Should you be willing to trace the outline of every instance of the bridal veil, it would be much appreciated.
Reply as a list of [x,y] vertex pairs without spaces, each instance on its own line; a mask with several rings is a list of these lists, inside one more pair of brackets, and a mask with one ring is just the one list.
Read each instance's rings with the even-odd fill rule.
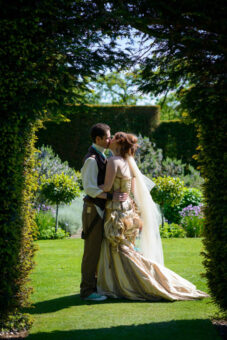
[[158,207],[150,195],[150,191],[155,184],[148,178],[141,173],[133,157],[129,156],[127,159],[132,172],[135,177],[135,182],[134,195],[135,201],[140,211],[143,224],[142,230],[140,238],[140,243],[139,247],[144,257],[148,258],[149,260],[154,261],[164,266],[164,261],[162,245],[159,229],[159,225],[161,224],[161,215]]

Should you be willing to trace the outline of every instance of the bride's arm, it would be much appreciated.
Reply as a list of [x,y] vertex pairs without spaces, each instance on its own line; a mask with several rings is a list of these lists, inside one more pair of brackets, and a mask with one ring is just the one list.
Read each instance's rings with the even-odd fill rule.
[[99,186],[104,192],[109,192],[112,187],[114,180],[116,176],[117,170],[117,164],[116,160],[112,157],[109,159],[108,160],[106,170],[105,179],[104,184]]

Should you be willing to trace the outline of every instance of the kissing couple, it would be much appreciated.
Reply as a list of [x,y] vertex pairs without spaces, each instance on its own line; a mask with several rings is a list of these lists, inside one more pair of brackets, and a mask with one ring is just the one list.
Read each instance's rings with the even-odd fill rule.
[[[91,136],[93,143],[86,154],[81,172],[83,185],[86,195],[84,199],[82,218],[82,237],[84,241],[84,250],[81,269],[82,277],[80,288],[80,295],[83,300],[102,301],[108,297],[115,298],[124,298],[132,300],[145,300],[152,301],[167,300],[172,301],[201,299],[210,295],[197,289],[193,284],[164,266],[162,246],[159,230],[161,222],[161,217],[157,206],[152,199],[150,191],[155,184],[142,174],[138,168],[134,159],[134,155],[138,146],[136,135],[118,131],[111,139],[110,127],[102,122],[91,127]],[[104,153],[106,148],[110,149],[113,156],[107,159]],[[140,241],[139,250],[134,246],[139,234]]]

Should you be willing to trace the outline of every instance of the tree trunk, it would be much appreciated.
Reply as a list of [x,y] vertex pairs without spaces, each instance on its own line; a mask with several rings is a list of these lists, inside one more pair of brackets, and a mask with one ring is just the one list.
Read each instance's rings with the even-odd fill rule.
[[58,206],[59,206],[57,203],[56,212],[56,218],[55,229],[55,233],[57,233],[58,227]]
[[162,223],[162,229],[164,226],[164,207],[162,206],[160,206],[161,211]]

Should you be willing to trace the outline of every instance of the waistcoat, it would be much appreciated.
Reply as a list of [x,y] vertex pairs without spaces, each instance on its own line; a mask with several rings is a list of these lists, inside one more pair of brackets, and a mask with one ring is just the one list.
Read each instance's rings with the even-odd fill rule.
[[[88,149],[88,153],[87,153],[84,158],[84,162],[85,162],[87,158],[91,157],[95,159],[97,163],[98,169],[98,173],[97,184],[100,185],[104,184],[106,169],[107,160],[102,157],[100,153],[98,153],[92,146]],[[98,198],[94,198],[88,195],[86,195],[85,200],[87,199],[87,200],[91,201],[101,209],[104,210],[106,201],[105,199]]]

